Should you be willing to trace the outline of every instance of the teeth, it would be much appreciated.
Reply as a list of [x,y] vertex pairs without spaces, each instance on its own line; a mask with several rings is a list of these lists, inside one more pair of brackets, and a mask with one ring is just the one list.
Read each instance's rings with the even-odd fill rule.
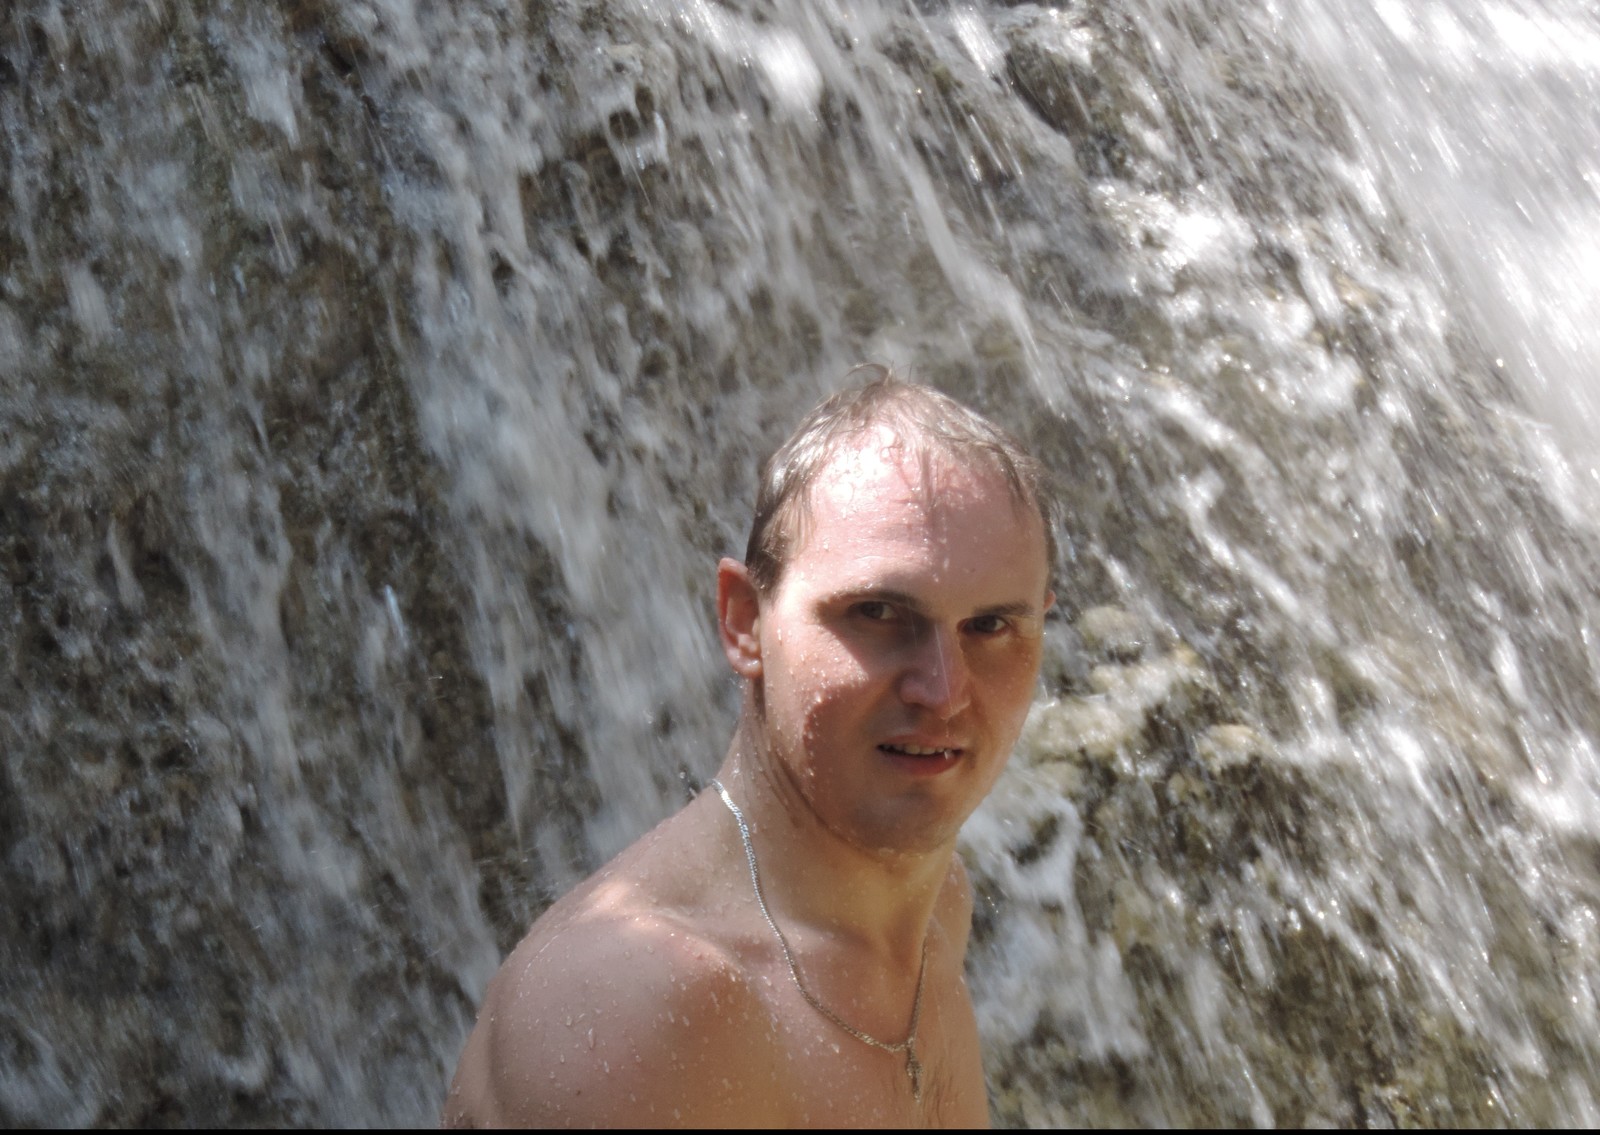
[[927,748],[911,745],[886,745],[880,746],[889,751],[916,756],[926,756],[943,755],[950,751],[943,748]]

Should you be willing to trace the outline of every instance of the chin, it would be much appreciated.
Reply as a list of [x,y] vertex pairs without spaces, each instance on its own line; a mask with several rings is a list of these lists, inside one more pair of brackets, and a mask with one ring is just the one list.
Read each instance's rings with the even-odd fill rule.
[[953,847],[962,826],[977,804],[967,805],[920,794],[909,797],[880,803],[878,807],[859,811],[851,819],[854,836],[851,841],[866,849],[881,853],[928,854]]

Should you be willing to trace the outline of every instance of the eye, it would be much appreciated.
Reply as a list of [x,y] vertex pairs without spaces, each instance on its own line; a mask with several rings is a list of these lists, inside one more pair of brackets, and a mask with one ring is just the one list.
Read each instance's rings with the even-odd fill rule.
[[891,622],[897,617],[897,613],[892,604],[884,601],[864,601],[854,605],[853,612],[860,617],[870,622]]
[[968,631],[981,637],[992,637],[1000,634],[1009,629],[1011,623],[1002,615],[983,615],[974,617],[966,622],[965,626]]

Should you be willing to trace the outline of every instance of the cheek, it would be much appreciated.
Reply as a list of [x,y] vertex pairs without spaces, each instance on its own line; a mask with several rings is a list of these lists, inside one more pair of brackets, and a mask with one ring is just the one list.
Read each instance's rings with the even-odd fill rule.
[[1035,692],[1042,651],[1040,643],[1030,642],[1023,647],[991,660],[982,668],[981,679],[989,692],[991,704],[1003,715],[1024,714],[1031,703]]
[[842,664],[812,672],[811,679],[799,692],[798,704],[807,741],[825,741],[832,734],[847,727],[872,707],[867,695],[869,686],[855,668]]
[[821,633],[807,636],[791,636],[778,653],[776,678],[799,700],[830,699],[870,681],[870,671],[858,657],[832,636]]
[[824,760],[841,746],[848,747],[862,728],[869,728],[876,717],[882,713],[890,685],[849,651],[835,643],[817,651],[798,674],[791,688],[789,705],[800,732],[799,740],[803,748]]
[[766,665],[767,698],[769,710],[777,710],[774,726],[792,733],[799,732],[809,741],[850,714],[854,702],[871,683],[871,678],[850,653],[833,640],[804,642],[792,638]]

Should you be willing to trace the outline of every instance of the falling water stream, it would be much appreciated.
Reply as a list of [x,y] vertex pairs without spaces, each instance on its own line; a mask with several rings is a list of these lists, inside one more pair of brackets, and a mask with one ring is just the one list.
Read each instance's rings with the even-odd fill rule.
[[0,753],[0,1119],[10,1124],[432,1123],[487,978],[543,905],[690,796],[718,763],[738,700],[711,633],[712,563],[742,545],[758,457],[857,360],[884,360],[976,404],[1026,437],[1058,476],[1065,515],[1045,673],[1022,745],[963,848],[980,898],[970,961],[995,1119],[1003,1124],[1586,1124],[1600,1116],[1600,598],[1595,589],[1600,511],[1600,16],[1583,0],[1127,0],[1044,4],[932,0],[10,0],[0,14]]

